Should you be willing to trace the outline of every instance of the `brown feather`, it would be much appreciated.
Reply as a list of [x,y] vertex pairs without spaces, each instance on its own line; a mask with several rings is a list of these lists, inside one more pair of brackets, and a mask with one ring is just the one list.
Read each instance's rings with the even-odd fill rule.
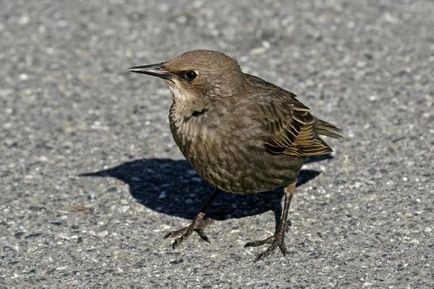
[[334,125],[318,119],[311,115],[310,109],[299,101],[294,94],[254,76],[245,75],[255,93],[250,94],[257,98],[255,102],[260,106],[261,115],[266,121],[265,126],[269,133],[264,142],[265,147],[267,151],[273,154],[282,154],[299,157],[306,157],[323,155],[331,152],[332,150],[318,135],[324,135],[337,138],[341,137],[341,130]]

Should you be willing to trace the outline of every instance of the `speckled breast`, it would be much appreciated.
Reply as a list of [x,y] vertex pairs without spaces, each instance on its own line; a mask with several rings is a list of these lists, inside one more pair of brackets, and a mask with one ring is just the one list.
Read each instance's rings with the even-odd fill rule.
[[272,190],[278,187],[287,185],[295,181],[304,159],[281,155],[274,155],[270,154],[250,136],[244,138],[242,132],[228,129],[220,130],[216,127],[212,128],[191,121],[177,127],[171,119],[171,128],[175,141],[186,158],[196,170],[200,176],[214,186],[224,191],[235,193],[254,193]]

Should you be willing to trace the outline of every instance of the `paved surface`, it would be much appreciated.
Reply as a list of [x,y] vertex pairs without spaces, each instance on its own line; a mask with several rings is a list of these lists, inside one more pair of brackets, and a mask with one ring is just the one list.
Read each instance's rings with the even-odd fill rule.
[[[430,1],[252,1],[141,1],[18,1],[4,1],[0,14],[0,188],[0,288],[363,288],[434,288],[433,269],[433,147],[434,3]],[[263,249],[242,247],[245,242],[267,236],[273,232],[274,211],[278,211],[278,193],[246,197],[223,196],[212,209],[217,220],[207,231],[213,243],[200,242],[196,236],[174,251],[169,240],[161,239],[165,232],[186,225],[211,189],[188,167],[171,138],[167,117],[170,100],[169,92],[159,80],[125,72],[128,66],[157,62],[192,48],[209,48],[223,51],[239,59],[244,70],[258,75],[293,91],[322,118],[341,125],[345,130],[345,140],[329,140],[336,150],[335,157],[307,164],[290,213],[292,224],[287,240],[289,256],[283,257],[277,253],[264,262],[252,263],[253,257]],[[92,177],[78,177],[84,173],[94,173]]]

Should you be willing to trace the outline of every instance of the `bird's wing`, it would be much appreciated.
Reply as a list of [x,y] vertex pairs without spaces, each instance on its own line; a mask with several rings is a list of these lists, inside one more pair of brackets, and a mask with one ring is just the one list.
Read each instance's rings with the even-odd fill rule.
[[[296,99],[295,95],[263,80],[253,76],[248,76],[249,81],[253,84],[255,91],[255,103],[259,106],[261,121],[268,133],[264,138],[263,142],[267,151],[272,154],[284,154],[299,157],[305,157],[322,155],[330,153],[332,150],[317,134],[323,134],[333,136],[332,131],[338,136],[339,130],[335,126],[319,120],[312,116],[309,108]],[[320,132],[328,132],[328,134]]]

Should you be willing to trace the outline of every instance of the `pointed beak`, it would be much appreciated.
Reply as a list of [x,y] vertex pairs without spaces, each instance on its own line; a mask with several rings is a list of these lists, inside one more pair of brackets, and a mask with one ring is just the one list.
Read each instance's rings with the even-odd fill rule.
[[137,73],[150,75],[165,79],[170,79],[173,75],[173,74],[167,71],[164,67],[164,62],[162,63],[147,65],[132,67],[128,68],[128,71],[131,72]]

